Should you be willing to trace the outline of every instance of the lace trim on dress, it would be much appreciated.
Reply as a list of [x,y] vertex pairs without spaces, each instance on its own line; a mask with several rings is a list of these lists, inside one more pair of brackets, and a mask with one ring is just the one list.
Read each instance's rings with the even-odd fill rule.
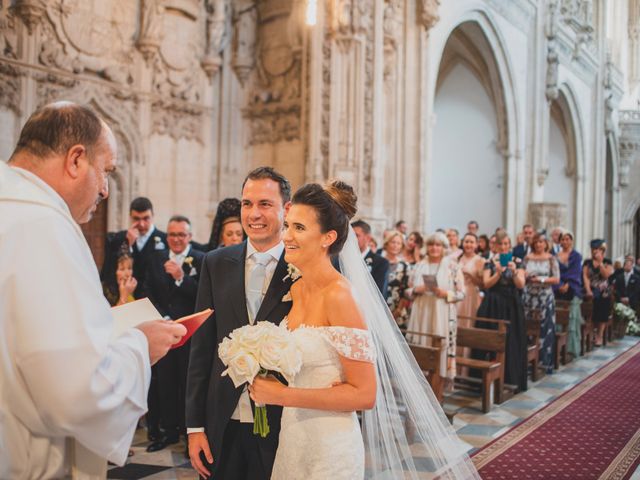
[[375,349],[370,332],[367,330],[335,326],[330,327],[326,327],[322,329],[325,336],[336,349],[338,353],[348,359],[373,363],[375,362],[376,354]]

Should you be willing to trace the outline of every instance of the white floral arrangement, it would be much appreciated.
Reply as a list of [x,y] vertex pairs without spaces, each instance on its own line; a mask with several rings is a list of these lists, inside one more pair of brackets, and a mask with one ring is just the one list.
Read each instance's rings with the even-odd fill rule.
[[292,264],[288,263],[290,264],[287,264],[287,270],[288,274],[283,278],[283,281],[286,281],[287,279],[291,279],[292,283],[299,279],[302,275],[299,269]]
[[[302,353],[295,343],[291,332],[284,326],[278,326],[271,322],[261,321],[253,325],[246,325],[232,331],[219,345],[218,354],[223,363],[227,368],[221,376],[229,375],[236,388],[247,383],[252,384],[257,375],[265,376],[270,372],[280,372],[289,383],[300,370],[302,365]],[[254,413],[254,426],[253,433],[265,438],[270,431],[267,416],[266,407],[256,405]]]
[[622,320],[636,320],[636,314],[634,310],[630,307],[622,303],[618,302],[614,304],[614,313],[616,317]]

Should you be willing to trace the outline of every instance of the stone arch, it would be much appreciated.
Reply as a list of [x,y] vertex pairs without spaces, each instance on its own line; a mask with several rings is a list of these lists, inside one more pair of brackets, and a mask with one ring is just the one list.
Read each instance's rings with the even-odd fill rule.
[[135,174],[136,168],[143,166],[145,156],[143,150],[143,144],[134,114],[125,101],[112,96],[97,88],[88,88],[86,84],[81,84],[71,90],[58,90],[49,92],[46,97],[41,99],[41,104],[62,100],[66,100],[91,106],[111,128],[116,138],[118,146],[118,159],[117,170],[110,180],[110,193],[108,201],[107,228],[110,231],[118,230],[128,223],[128,206],[133,198],[140,190],[139,180]]
[[[572,88],[568,83],[563,83],[559,88],[559,93],[557,98],[551,102],[549,115],[560,128],[560,132],[566,147],[566,163],[564,171],[573,187],[573,191],[570,199],[571,205],[567,206],[571,213],[571,218],[567,218],[568,223],[572,230],[576,230],[577,224],[576,219],[581,218],[582,198],[583,193],[581,187],[585,174],[584,157],[585,153],[582,141],[584,133],[579,106]],[[551,128],[551,120],[548,127]],[[549,200],[545,196],[545,201]]]
[[[436,41],[429,46],[429,56],[436,59],[429,73],[427,96],[431,105],[435,107],[436,96],[452,70],[462,64],[470,70],[483,86],[495,109],[497,133],[496,150],[503,162],[502,181],[502,194],[503,206],[501,225],[509,227],[514,222],[517,209],[515,158],[521,155],[518,150],[519,140],[515,84],[510,61],[507,54],[504,40],[489,12],[473,9],[463,13],[447,24],[438,24],[437,28],[446,33],[435,36]],[[423,174],[420,180],[422,192],[428,190],[429,179]],[[422,171],[430,171],[430,163]],[[423,161],[432,162],[431,158]]]

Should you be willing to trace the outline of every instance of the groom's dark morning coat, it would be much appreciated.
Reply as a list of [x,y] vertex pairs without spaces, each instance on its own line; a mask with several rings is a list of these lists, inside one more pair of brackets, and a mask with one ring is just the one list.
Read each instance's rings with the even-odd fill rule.
[[[225,367],[216,353],[219,343],[234,330],[249,323],[245,291],[245,261],[247,245],[246,241],[239,245],[217,249],[208,253],[202,265],[196,305],[196,312],[209,307],[214,309],[214,313],[193,336],[187,382],[186,415],[186,427],[191,428],[204,427],[214,459],[213,474],[219,464],[220,455],[226,454],[221,450],[224,431],[238,403],[243,387],[235,388],[229,376],[221,377]],[[289,312],[293,303],[281,301],[291,287],[291,280],[287,276],[287,266],[282,253],[257,316],[257,321],[268,320],[278,325]],[[267,437],[259,440],[263,464],[271,471],[277,448],[282,407],[267,406],[270,432]]]

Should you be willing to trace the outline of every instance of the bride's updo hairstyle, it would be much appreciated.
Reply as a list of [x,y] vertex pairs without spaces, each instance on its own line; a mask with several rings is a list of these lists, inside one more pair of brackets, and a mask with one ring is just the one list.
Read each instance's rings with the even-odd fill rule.
[[332,255],[340,252],[348,236],[350,220],[355,214],[357,210],[357,197],[352,187],[344,182],[336,180],[324,186],[315,183],[307,184],[296,190],[291,203],[309,206],[315,210],[323,234],[334,229],[337,234],[337,239],[329,248],[328,253]]

